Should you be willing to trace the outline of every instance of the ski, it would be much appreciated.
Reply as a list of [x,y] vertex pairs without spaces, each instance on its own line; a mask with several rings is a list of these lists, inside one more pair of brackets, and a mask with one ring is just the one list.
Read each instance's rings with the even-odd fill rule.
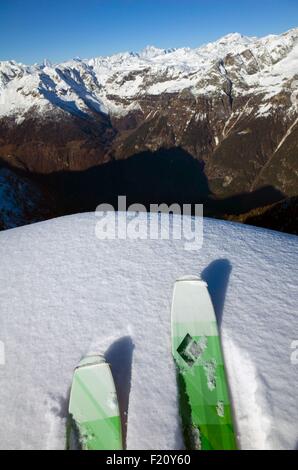
[[180,411],[185,444],[188,449],[213,450],[236,450],[236,440],[233,425],[232,413],[223,359],[215,314],[209,294],[206,283],[197,276],[180,278],[175,282],[173,295],[171,315],[172,335],[172,352],[177,369],[177,380],[179,392]]
[[105,360],[103,356],[95,355],[85,357],[78,365],[75,369],[72,384],[69,403],[69,417],[67,429],[67,449],[98,450],[122,450],[122,434],[118,403],[115,387],[110,367]]

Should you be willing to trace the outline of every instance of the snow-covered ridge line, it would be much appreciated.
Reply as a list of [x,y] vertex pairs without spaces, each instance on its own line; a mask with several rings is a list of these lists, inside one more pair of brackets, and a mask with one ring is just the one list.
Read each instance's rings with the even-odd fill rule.
[[139,53],[128,52],[89,59],[75,59],[53,65],[45,60],[43,64],[26,65],[12,61],[0,61],[0,116],[26,113],[32,107],[41,112],[59,108],[67,112],[79,113],[101,112],[113,114],[124,114],[139,107],[137,100],[144,95],[158,95],[164,93],[175,93],[187,89],[195,95],[222,94],[227,80],[233,84],[233,93],[241,95],[249,93],[267,93],[270,97],[278,94],[286,87],[290,87],[289,81],[298,75],[298,27],[280,35],[270,35],[263,38],[247,37],[237,33],[229,34],[212,43],[196,48],[161,49],[149,46]]
[[298,38],[298,27],[297,27],[279,35],[272,34],[259,38],[255,36],[246,36],[237,32],[228,34],[215,41],[204,44],[196,48],[185,47],[175,48],[169,48],[165,49],[156,47],[152,45],[147,46],[139,52],[133,51],[125,51],[106,56],[98,56],[94,58],[86,59],[88,58],[82,59],[78,57],[66,61],[54,63],[45,58],[42,64],[36,63],[32,65],[27,65],[21,62],[17,62],[13,60],[0,61],[0,64],[4,64],[25,67],[28,69],[40,69],[46,67],[46,66],[53,67],[69,63],[73,61],[86,63],[99,60],[100,61],[109,61],[116,62],[122,59],[140,58],[146,60],[152,60],[157,57],[171,54],[179,52],[185,53],[186,52],[195,51],[198,53],[208,50],[210,51],[215,49],[219,46],[228,47],[235,44],[241,47],[250,45],[254,43],[267,44],[281,43],[283,40],[287,42],[291,38]]

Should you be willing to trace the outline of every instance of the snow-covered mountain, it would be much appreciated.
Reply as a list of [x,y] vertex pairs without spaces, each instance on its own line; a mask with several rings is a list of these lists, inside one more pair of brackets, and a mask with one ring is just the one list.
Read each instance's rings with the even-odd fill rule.
[[[131,198],[147,202],[153,199],[182,200],[175,192],[178,171],[185,175],[179,180],[185,185],[185,193],[195,188],[185,202],[206,202],[207,197],[224,200],[219,209],[209,208],[211,214],[226,214],[243,212],[297,196],[298,180],[297,154],[298,150],[298,28],[279,35],[271,35],[263,38],[247,37],[234,33],[198,48],[160,49],[151,46],[138,53],[123,53],[90,59],[76,59],[59,64],[24,65],[12,61],[0,62],[0,158],[13,172],[16,167],[28,174],[59,175],[59,188],[69,188],[69,179],[75,179],[71,202],[64,200],[69,196],[62,193],[57,203],[74,211],[91,210],[99,202],[111,201],[111,194],[133,191]],[[199,162],[189,181],[189,168],[178,163],[175,154],[184,155],[186,163],[190,156]],[[79,173],[96,167],[96,178],[78,183]],[[85,187],[94,202],[92,206],[74,199]],[[119,166],[117,161],[140,156],[136,172],[133,163]],[[172,155],[178,169],[162,157],[165,150]],[[157,175],[148,184],[143,178],[148,172]],[[249,194],[249,203],[239,200],[239,195]],[[57,194],[57,185],[54,175],[50,181]],[[104,188],[98,197],[98,187]],[[67,174],[67,183],[61,180]],[[49,182],[43,177],[43,185]]]
[[[188,274],[201,275],[207,282],[219,322],[241,449],[293,449],[297,447],[297,403],[298,379],[295,348],[298,328],[296,275],[298,259],[297,237],[226,222],[204,219],[204,245],[199,251],[184,251],[185,240],[125,240],[124,232],[119,232],[122,239],[98,240],[95,236],[95,227],[99,219],[93,213],[76,215],[0,232],[0,286],[1,304],[0,327],[0,374],[1,378],[0,397],[0,449],[63,449],[65,445],[65,429],[70,385],[74,368],[87,352],[104,352],[112,366],[120,397],[128,406],[127,449],[181,449],[183,445],[178,409],[175,368],[171,354],[170,331],[170,313],[173,284],[176,278]],[[140,221],[140,234],[147,223],[146,214]],[[172,224],[180,226],[180,218],[175,216]]]
[[207,95],[223,95],[228,93],[229,87],[233,87],[233,97],[245,96],[255,93],[262,95],[264,105],[260,108],[259,113],[271,113],[266,100],[284,91],[290,91],[292,80],[298,72],[298,28],[278,36],[271,35],[264,38],[246,37],[237,33],[229,34],[215,42],[195,49],[183,48],[166,50],[149,46],[139,53],[122,53],[107,57],[100,57],[88,60],[77,59],[53,65],[46,61],[41,65],[28,66],[12,61],[0,62],[0,82],[1,116],[13,115],[19,124],[30,109],[41,113],[50,112],[56,108],[75,113],[101,112],[113,115],[125,115],[134,109],[143,110],[138,100],[147,95],[158,95],[162,93],[175,93],[188,89],[194,96]]

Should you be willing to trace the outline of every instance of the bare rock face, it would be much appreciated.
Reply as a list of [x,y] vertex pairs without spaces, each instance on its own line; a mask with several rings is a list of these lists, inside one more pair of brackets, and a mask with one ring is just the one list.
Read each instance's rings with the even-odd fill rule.
[[[276,194],[280,194],[280,198],[298,196],[298,154],[298,28],[281,35],[262,38],[248,38],[235,33],[196,49],[179,49],[163,50],[150,47],[139,53],[127,53],[87,60],[75,60],[56,65],[27,66],[13,62],[0,62],[0,158],[12,170],[21,170],[25,176],[39,175],[47,187],[50,175],[65,174],[77,173],[76,179],[85,172],[106,164],[111,169],[95,172],[98,179],[92,177],[92,186],[88,188],[103,203],[110,190],[98,194],[98,182],[108,189],[110,175],[120,171],[112,162],[121,161],[121,171],[127,175],[128,169],[133,172],[129,187],[139,187],[139,179],[143,173],[138,165],[127,163],[132,157],[147,167],[149,155],[167,155],[163,180],[156,175],[155,196],[166,197],[165,188],[169,189],[170,199],[175,196],[169,183],[172,179],[172,164],[180,168],[182,155],[190,156],[199,162],[197,182],[202,185],[202,170],[209,191],[192,191],[193,200],[208,193],[213,199],[227,201],[239,194],[250,194],[257,207],[265,202],[258,199],[264,188],[271,188],[266,203],[275,202]],[[110,181],[115,193],[123,188],[120,176]],[[142,200],[153,197],[147,190],[136,192]],[[84,204],[77,207],[74,202],[73,209],[87,210]],[[187,189],[188,182],[183,169],[183,183]],[[75,191],[88,191],[80,183]],[[159,171],[159,165],[151,168]],[[221,211],[226,210],[222,202]],[[168,158],[172,151],[173,159]]]
[[48,173],[55,171],[73,171],[86,169],[105,161],[110,142],[116,133],[111,126],[109,120],[105,115],[94,118],[68,115],[59,111],[55,116],[41,116],[28,111],[20,124],[16,125],[11,117],[0,119],[0,157],[12,166],[28,170],[29,172]]

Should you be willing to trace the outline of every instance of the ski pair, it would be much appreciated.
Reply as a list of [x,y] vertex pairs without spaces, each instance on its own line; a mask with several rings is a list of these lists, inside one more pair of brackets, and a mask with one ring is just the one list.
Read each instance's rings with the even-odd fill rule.
[[[175,282],[173,295],[171,316],[172,334],[172,353],[177,369],[180,410],[185,444],[188,449],[215,450],[228,450],[237,449],[233,425],[231,407],[216,319],[206,283],[194,276],[179,279]],[[102,356],[91,356],[83,359],[75,370],[72,384],[69,407],[69,421],[67,437],[67,449],[79,448],[89,450],[119,450],[123,448],[120,415],[115,387],[110,367]]]

